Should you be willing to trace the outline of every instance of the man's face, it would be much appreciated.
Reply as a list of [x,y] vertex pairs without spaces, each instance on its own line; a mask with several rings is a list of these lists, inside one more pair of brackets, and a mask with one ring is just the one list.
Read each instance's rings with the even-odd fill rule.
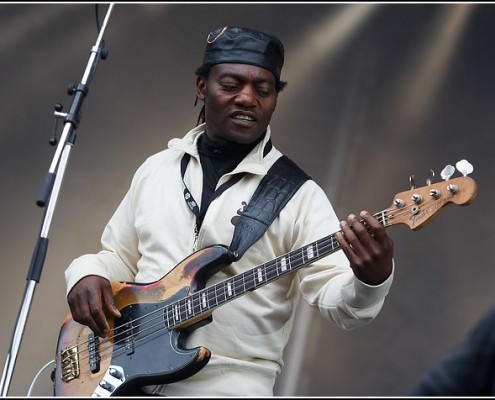
[[233,64],[225,63],[212,66],[208,79],[197,78],[196,87],[197,97],[205,103],[206,132],[211,140],[218,143],[232,142],[245,144],[253,142],[263,135],[270,121],[276,106],[278,94],[276,90],[274,75],[269,71],[260,67],[244,64]]

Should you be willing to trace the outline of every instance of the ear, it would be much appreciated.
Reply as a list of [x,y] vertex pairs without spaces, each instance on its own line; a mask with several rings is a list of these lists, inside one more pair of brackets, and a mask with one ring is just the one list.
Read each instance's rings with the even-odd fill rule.
[[198,76],[196,80],[196,95],[199,100],[204,101],[205,97],[205,92],[206,82],[204,78],[199,76]]

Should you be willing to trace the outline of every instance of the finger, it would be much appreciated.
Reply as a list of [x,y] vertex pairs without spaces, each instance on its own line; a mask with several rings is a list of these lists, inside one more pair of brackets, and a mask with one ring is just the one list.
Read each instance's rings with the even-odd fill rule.
[[367,211],[363,211],[359,214],[363,219],[363,220],[368,226],[368,231],[371,237],[375,240],[379,242],[384,242],[387,240],[387,236],[385,232],[385,229],[381,222]]
[[393,252],[393,242],[387,234],[384,227],[378,219],[377,219],[367,211],[362,211],[360,214],[363,219],[364,224],[366,224],[368,233],[367,237],[363,236],[361,239],[373,260],[379,263],[385,258],[390,260],[390,262],[386,262],[391,265],[391,260]]
[[340,246],[340,247],[352,265],[353,263],[354,254],[353,253],[348,242],[346,240],[344,235],[342,231],[340,231],[335,233],[335,237]]
[[106,307],[107,305],[107,309],[111,315],[112,316],[116,318],[120,318],[121,314],[119,310],[116,306],[114,300],[113,294],[111,290],[105,290],[103,294],[103,297]]
[[94,333],[99,334],[100,332],[100,328],[95,320],[92,315],[91,310],[91,306],[85,302],[81,302],[75,301],[71,303],[71,307],[73,318],[76,322],[80,323],[90,328]]
[[363,240],[368,240],[369,236],[366,228],[360,220],[354,214],[350,214],[347,220],[349,229],[343,230],[347,240],[349,243],[353,251],[357,254],[361,253],[363,250]]
[[352,245],[364,253],[366,251],[377,250],[378,243],[375,237],[383,238],[383,229],[380,223],[371,215],[366,211],[360,212],[361,220],[352,214],[349,217],[350,224],[354,233],[358,241],[355,245],[351,242]]
[[[341,231],[336,233],[335,237],[344,253],[352,264],[354,264],[356,260],[356,255],[354,251],[354,246],[357,241],[356,237],[353,231],[349,225],[347,221],[344,220],[340,222]],[[354,241],[354,245],[350,243]]]
[[94,329],[89,325],[98,336],[104,336],[109,330],[109,326],[105,315],[102,306],[102,301],[100,296],[93,296],[90,302],[90,314],[92,317],[96,326],[96,329]]

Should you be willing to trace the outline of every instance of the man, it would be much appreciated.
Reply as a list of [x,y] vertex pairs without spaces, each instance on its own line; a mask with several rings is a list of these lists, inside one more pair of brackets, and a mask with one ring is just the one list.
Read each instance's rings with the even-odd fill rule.
[[[75,260],[66,271],[68,300],[74,320],[84,324],[103,337],[109,328],[106,318],[119,318],[121,314],[114,303],[110,281],[147,283],[159,280],[191,253],[210,245],[231,243],[236,222],[267,171],[282,155],[272,143],[269,123],[276,108],[279,93],[286,84],[281,78],[285,48],[276,36],[245,28],[225,27],[209,33],[202,65],[197,69],[196,88],[197,99],[204,103],[199,124],[182,138],[171,140],[167,149],[152,156],[138,169],[128,192],[102,234],[102,250],[97,254],[83,256]],[[204,368],[186,379],[164,385],[145,385],[145,393],[172,396],[272,396],[275,379],[283,365],[283,351],[289,337],[299,296],[319,310],[323,317],[346,330],[367,324],[377,316],[391,285],[393,277],[393,243],[380,223],[366,211],[358,218],[353,214],[340,223],[323,190],[312,180],[307,180],[292,197],[262,237],[238,259],[209,278],[206,286],[218,283],[338,231],[335,238],[343,251],[338,251],[215,309],[212,322],[193,330],[187,337],[185,348],[204,346],[211,351],[211,358]]]
[[491,308],[472,328],[462,343],[457,346],[454,351],[425,373],[421,380],[412,393],[413,396],[440,396],[444,397],[455,396],[474,397],[495,396],[495,308]]

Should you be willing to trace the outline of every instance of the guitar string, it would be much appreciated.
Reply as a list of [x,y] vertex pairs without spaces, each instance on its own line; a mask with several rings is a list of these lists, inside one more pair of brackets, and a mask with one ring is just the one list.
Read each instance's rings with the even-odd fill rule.
[[[125,333],[132,333],[131,330],[135,327],[140,328],[139,330],[140,334],[145,334],[140,338],[133,341],[133,344],[139,345],[141,341],[146,340],[153,334],[160,332],[164,329],[164,321],[168,328],[173,327],[173,319],[166,317],[164,320],[162,311],[167,308],[171,309],[177,302],[170,304],[168,304],[161,308],[144,315],[132,321],[133,323],[146,318],[146,320],[128,329],[113,336],[113,339],[123,335],[124,339],[115,340],[115,345],[121,343],[125,343],[126,338]],[[199,294],[212,288],[209,287],[197,292],[190,297],[194,297],[196,294],[196,298],[192,300],[197,302],[192,307],[194,310],[194,317],[202,316],[201,315],[202,308],[200,304],[201,300]],[[102,355],[112,349],[113,345],[105,346],[111,340],[106,338],[100,343],[99,355],[100,353],[99,362],[105,357]],[[78,351],[80,362],[90,359],[89,350],[85,348],[84,350]],[[242,281],[236,282],[236,285],[233,290],[234,293],[247,284],[251,284],[253,280],[246,281],[244,278]],[[118,356],[125,353],[128,349],[122,348],[110,353],[111,355]],[[153,322],[154,319],[157,323],[150,325],[143,329],[142,327],[145,323],[149,324]],[[79,368],[83,371],[89,369],[89,365],[85,363],[86,368]],[[146,333],[146,332],[158,326],[160,329]],[[228,300],[233,300],[239,296],[235,295]],[[154,314],[156,315],[151,318],[147,318]],[[324,245],[321,250],[326,250]],[[292,272],[288,268],[287,273]],[[84,352],[88,355],[83,356]],[[208,302],[212,301],[208,298]],[[80,345],[84,345],[83,341]],[[238,277],[244,274],[241,274],[236,277]],[[332,242],[333,244],[333,238],[331,238]],[[196,314],[199,310],[201,312]],[[178,325],[183,322],[182,320]],[[217,304],[214,306],[218,306],[218,302]],[[160,313],[157,316],[156,313]]]
[[[212,287],[224,286],[228,281],[232,281],[236,284],[241,283],[241,286],[234,286],[232,291],[235,293],[239,288],[244,287],[244,291],[247,284],[256,286],[255,279],[252,275],[254,271],[262,268],[273,267],[273,263],[285,257],[291,262],[296,264],[303,260],[304,262],[304,255],[302,250],[307,248],[314,244],[320,243],[318,249],[323,251],[323,255],[312,258],[312,262],[327,255],[326,252],[329,248],[336,251],[339,245],[334,238],[337,232],[299,249],[281,256],[274,260],[241,274],[235,276],[224,281],[196,292],[186,299],[181,299],[173,303],[152,311],[126,323],[132,325],[129,329],[124,330],[117,335],[103,339],[99,346],[99,353],[101,354],[110,349],[121,340],[126,339],[119,339],[113,345],[109,342],[121,335],[129,334],[130,331],[143,325],[144,323],[133,325],[133,323],[143,319],[156,315],[150,319],[145,320],[149,323],[155,319],[159,319],[157,323],[139,331],[142,333],[159,325],[160,329],[139,339],[134,343],[138,344],[142,340],[147,339],[149,335],[156,333],[162,330],[164,321],[168,329],[182,324],[188,320],[199,317],[203,314],[207,313],[212,309],[220,305],[217,300],[217,305],[207,307],[206,311],[201,305],[201,296],[205,293],[210,294]],[[174,324],[174,319],[167,316],[164,320],[161,313],[166,309],[172,310],[176,306],[180,309],[181,306],[180,301],[190,300],[192,298],[193,317]],[[394,208],[395,213],[390,212],[393,210],[384,210],[373,215],[386,227],[388,220],[398,216],[410,215],[409,209],[404,208]],[[289,266],[287,272],[283,272],[280,276],[293,271],[292,266]],[[239,296],[235,294],[228,299],[228,301],[233,300]],[[89,350],[86,349],[78,352],[81,354],[87,352],[89,357]],[[260,287],[272,281],[268,280],[258,285]],[[253,277],[246,283],[245,277],[250,275]],[[89,343],[89,341],[83,342],[78,345],[80,346]],[[235,280],[242,276],[242,283]],[[300,253],[301,257],[291,257],[292,255],[299,256]],[[195,299],[199,302],[195,305],[194,303]],[[105,349],[106,343],[110,345]],[[434,201],[434,199],[426,202],[427,203]],[[207,298],[207,304],[211,298]],[[181,318],[184,312],[180,312]],[[80,359],[85,360],[83,355]],[[226,293],[222,292],[225,298]],[[200,314],[196,314],[199,310]]]
[[[336,234],[334,234],[327,237],[325,238],[320,240],[322,244],[321,249],[322,251],[323,249],[323,255],[319,256],[316,257],[319,257],[312,260],[315,260],[322,257],[326,254],[326,250],[324,245],[323,244],[330,239],[332,244],[331,248],[335,250],[336,246],[338,247],[338,243],[335,242],[333,236]],[[304,256],[302,252],[303,251],[296,251],[294,252],[286,255],[289,260],[289,262],[294,261],[297,263],[301,260],[305,261],[304,260]],[[181,307],[180,302],[182,299],[177,302],[170,305],[165,306],[160,309],[156,310],[151,313],[142,316],[133,321],[134,322],[140,319],[143,319],[157,312],[159,310],[160,312],[166,308],[172,309],[175,304],[179,303],[178,307],[180,308]],[[160,327],[160,331],[162,328],[162,322],[161,314],[154,318],[159,318],[159,320],[157,324],[150,326],[144,330],[148,330],[151,329],[157,325],[161,326]],[[252,276],[246,275],[249,277],[249,281],[246,283],[251,287],[254,283],[254,287],[256,287],[255,278],[251,275]],[[194,305],[194,297],[193,299],[193,304],[192,308],[194,308],[194,313],[194,317],[198,317],[202,314],[195,314],[196,313],[198,309],[197,305]],[[169,319],[167,315],[167,319],[163,320],[167,325],[169,327],[174,325],[170,323],[170,317]],[[380,220],[382,217],[385,221],[386,218],[383,216],[385,215],[385,211],[383,211],[379,214],[377,214]],[[291,256],[293,255],[299,255],[300,252],[302,256],[301,259],[295,258]],[[245,290],[246,282],[243,275],[242,284]],[[270,282],[270,281],[273,277],[266,280],[268,281],[262,282],[262,285],[264,285]],[[203,289],[203,291],[207,290],[207,294],[211,294],[211,290],[209,291],[209,293],[207,289],[212,289],[211,288],[211,287]],[[180,312],[181,316],[181,319],[177,325],[179,325],[185,321],[182,321],[182,312]],[[229,301],[234,299],[239,296],[235,295],[229,299]],[[268,262],[266,266],[263,265],[258,268],[265,268],[268,266]],[[210,304],[211,300],[209,297],[206,301]],[[217,307],[219,304],[217,299],[217,302],[213,307]],[[291,272],[293,267],[289,267],[288,273],[289,272]],[[215,295],[213,299],[217,298],[218,300],[218,296],[215,292]],[[100,354],[104,352],[106,350],[104,349],[100,350]],[[234,292],[239,288],[234,286]],[[225,298],[227,293],[223,292],[222,292]],[[122,336],[125,332],[125,331],[121,333],[118,334]],[[207,311],[209,311],[212,307],[210,305]],[[200,312],[202,308],[198,303],[199,307]],[[257,268],[253,270],[247,272],[254,272]],[[147,337],[146,336],[141,339],[147,339]],[[309,245],[304,248],[307,248],[313,244]],[[151,334],[158,332],[159,331],[155,331]],[[153,320],[152,319],[147,321],[149,322]],[[267,276],[266,271],[265,272],[265,276]],[[172,323],[174,321],[173,317],[172,319]],[[129,328],[133,330],[133,327]],[[140,332],[143,332],[142,328]],[[119,335],[117,335],[113,337],[117,337]],[[224,300],[227,301],[227,298]],[[135,342],[138,343],[138,340]],[[101,358],[100,356],[100,360],[101,362]],[[139,327],[139,325],[136,326]],[[315,242],[316,243],[319,241]],[[216,286],[218,285],[213,285]],[[240,293],[243,294],[245,293]],[[197,296],[200,297],[202,296]]]
[[[213,308],[219,306],[218,299],[218,295],[216,292],[213,299],[217,299],[217,303],[212,306],[210,304],[212,299],[208,296],[207,301],[209,307],[207,307],[206,312],[200,312],[205,309],[200,305],[201,301],[201,296],[197,295],[205,291],[209,295],[213,293],[211,293],[211,288],[220,285],[222,286],[222,290],[225,290],[225,286],[226,285],[221,285],[230,280],[234,281],[233,293],[237,292],[242,285],[246,291],[246,285],[249,287],[256,286],[256,280],[253,274],[256,270],[276,266],[276,261],[283,258],[284,256],[276,258],[274,265],[273,262],[269,262],[251,270],[243,274],[237,275],[237,277],[242,276],[242,282],[236,282],[235,277],[220,283],[204,289],[198,292],[191,296],[193,304],[192,304],[191,308],[194,309],[193,317],[198,317],[207,312]],[[161,311],[167,309],[172,310],[177,303],[179,308],[181,307],[180,301],[184,301],[184,298],[174,303],[166,305],[166,306],[144,315],[130,322],[131,323],[141,320],[148,317],[153,314],[160,312],[160,314],[153,319],[159,319],[157,324],[149,326],[145,329],[140,329],[141,333],[145,331],[153,328],[158,325],[161,326],[159,330],[163,329],[163,321],[167,324],[168,328],[182,324],[184,322],[182,319],[184,312],[180,312],[181,316],[180,321],[174,325],[174,317],[170,318],[162,319]],[[338,242],[334,241],[335,232],[334,234],[308,245],[303,248],[306,249],[311,246],[320,242],[321,246],[317,247],[316,251],[321,250],[324,252],[322,254],[312,258],[311,260],[314,261],[327,255],[326,253],[328,249],[327,243],[330,239],[331,249],[335,251],[338,250]],[[289,261],[289,263],[299,263],[301,260],[304,261],[304,255],[302,249],[289,253],[288,252],[285,256]],[[132,326],[126,331],[121,332],[117,335],[113,336],[115,338],[120,335],[124,335],[134,328],[139,327],[139,323],[138,325]],[[289,265],[287,272],[280,274],[277,270],[277,275],[273,277],[277,277],[293,271],[293,267]],[[381,213],[377,213],[378,219],[386,219],[385,215],[386,211],[382,211]],[[265,270],[265,276],[269,278],[258,286],[264,285],[271,282],[272,277],[268,277]],[[104,343],[100,343],[100,354],[105,352]],[[228,301],[233,300],[239,296],[235,294],[229,298]],[[227,301],[226,295],[225,291],[222,291],[221,294],[225,297],[225,301]],[[194,304],[195,299],[198,300],[198,304]],[[148,323],[154,320],[150,319],[146,321]],[[268,272],[273,272],[273,269],[269,269]],[[241,283],[241,286],[234,286],[239,283]],[[154,331],[150,333],[153,334],[159,331]],[[145,336],[141,339],[147,339],[147,336]],[[197,313],[199,309],[200,313],[198,315]],[[103,339],[108,342],[109,339]],[[246,281],[245,276],[249,279]],[[140,342],[137,339],[136,343]],[[81,359],[85,359],[82,356]],[[194,297],[196,294],[196,299]],[[240,293],[244,294],[245,292]],[[185,306],[186,304],[181,305]],[[299,254],[301,257],[299,258]],[[100,359],[101,362],[101,356]]]
[[[112,339],[120,337],[124,337],[124,339],[119,339],[115,341],[115,345],[125,340],[127,334],[131,333],[131,329],[139,328],[140,333],[144,333],[157,326],[159,326],[159,331],[164,328],[163,323],[169,328],[173,327],[173,316],[171,319],[167,314],[167,318],[163,318],[163,311],[168,308],[170,311],[176,305],[185,299],[182,299],[177,302],[171,303],[133,320],[128,322],[126,324],[132,324],[133,326],[126,330],[121,331],[112,337],[103,339],[99,346],[100,354],[105,352],[109,348],[113,348],[112,344],[107,348],[104,346]],[[205,292],[210,294],[212,287],[208,287],[191,295],[193,303],[192,308],[194,311],[194,317],[198,317],[202,315],[201,311],[205,314],[209,309],[205,312],[203,307],[201,307],[201,297]],[[234,286],[233,291],[235,293],[244,286],[245,289],[246,284],[251,284],[252,280],[245,281],[244,273],[234,277]],[[84,350],[79,351],[79,354],[88,353],[87,357],[81,356],[79,357],[82,362],[86,358],[90,358],[89,351],[86,347]],[[332,237],[328,237],[321,240],[324,245],[330,239],[333,247],[334,245],[334,241]],[[149,326],[144,329],[140,328],[147,323],[151,323],[154,319],[158,322],[154,325]],[[325,252],[328,246],[322,245],[321,248]],[[230,297],[230,301],[234,299],[239,295],[235,295]],[[229,279],[218,284],[221,284],[233,279],[233,278],[229,278]],[[293,257],[293,262],[300,260]],[[241,275],[244,278],[235,280],[235,278],[239,278]],[[146,320],[142,322],[134,324],[140,320]],[[150,335],[155,333],[158,331],[154,331],[148,334]],[[291,272],[290,266],[286,273]],[[84,345],[86,342],[81,342],[80,346]],[[147,335],[141,338],[143,339],[147,339]],[[150,319],[149,317],[153,315],[156,315]],[[211,302],[211,298],[206,301]],[[262,264],[259,268],[263,268]],[[179,325],[184,322],[182,320]],[[117,350],[114,354],[118,354]],[[290,255],[288,257],[290,260]],[[247,271],[248,273],[252,271]]]

